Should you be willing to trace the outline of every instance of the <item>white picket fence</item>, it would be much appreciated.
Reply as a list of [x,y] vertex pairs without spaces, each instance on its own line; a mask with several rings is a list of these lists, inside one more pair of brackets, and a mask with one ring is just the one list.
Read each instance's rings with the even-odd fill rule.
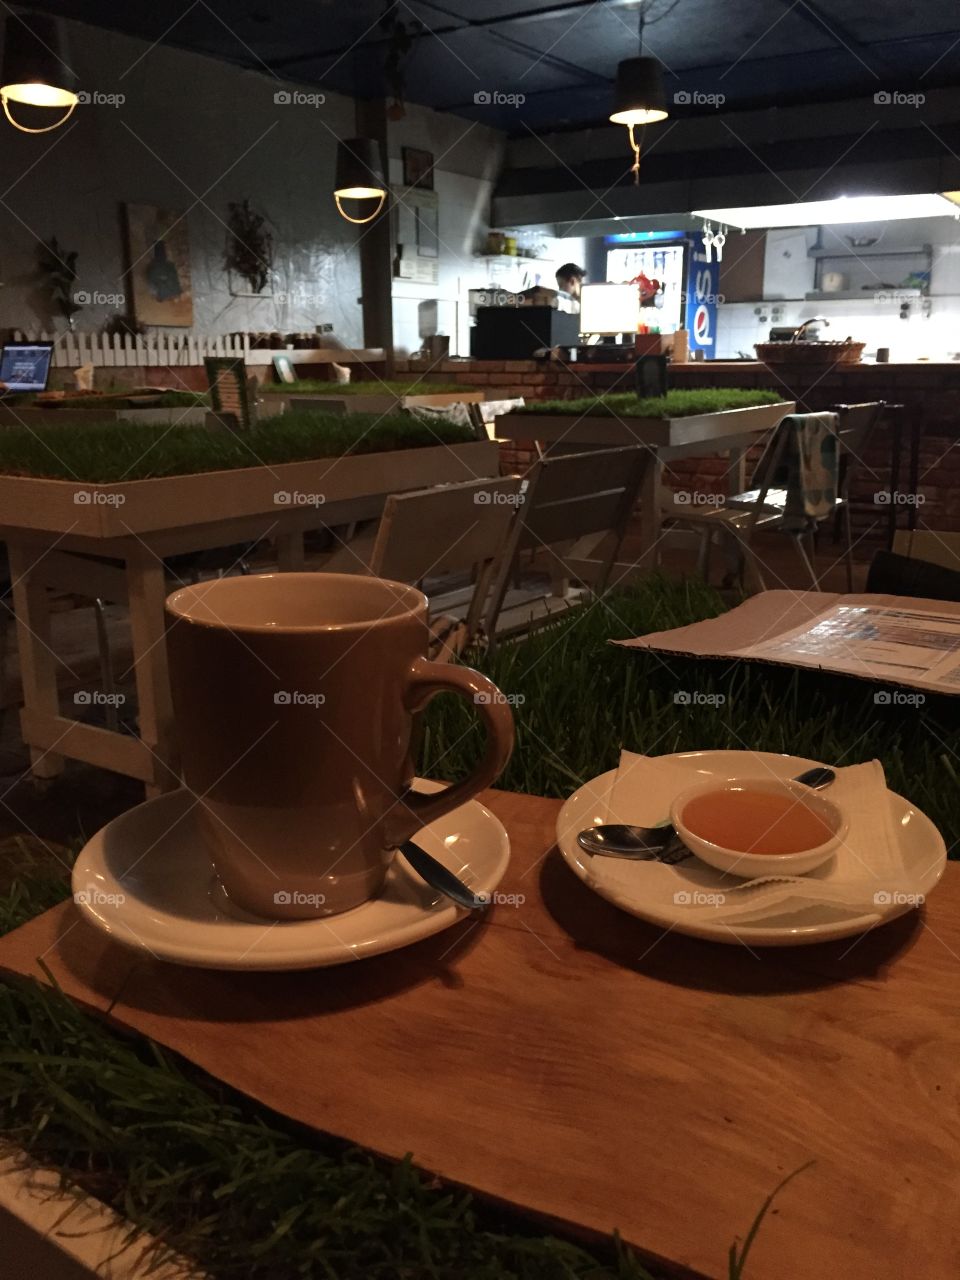
[[25,335],[17,331],[14,336],[16,341],[51,341],[54,345],[52,363],[54,367],[73,368],[86,364],[111,367],[201,365],[206,357],[248,357],[250,349],[248,336],[241,334],[232,335],[157,334],[144,337],[114,336],[80,332],[45,333]]

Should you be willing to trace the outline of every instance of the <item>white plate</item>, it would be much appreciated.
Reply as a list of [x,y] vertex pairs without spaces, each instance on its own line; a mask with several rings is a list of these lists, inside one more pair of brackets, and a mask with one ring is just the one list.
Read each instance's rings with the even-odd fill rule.
[[[424,883],[398,854],[389,869],[384,889],[376,898],[349,911],[319,920],[275,922],[260,919],[235,908],[222,893],[194,817],[195,798],[181,789],[158,797],[121,814],[95,835],[82,850],[73,870],[73,894],[88,920],[118,942],[179,964],[225,969],[276,970],[331,966],[401,948],[450,927],[468,913]],[[471,801],[417,833],[417,842],[478,892],[493,892],[509,863],[509,841],[501,822],[479,802]],[[418,790],[438,790],[440,784],[418,781]]]
[[[707,893],[730,885],[730,878],[694,858],[672,866],[593,857],[579,848],[575,836],[585,828],[607,820],[607,801],[618,771],[612,770],[586,783],[565,802],[557,821],[558,844],[564,859],[581,880],[609,901],[644,920],[668,930],[732,944],[785,946],[816,943],[855,935],[877,924],[876,920],[832,904],[810,905],[758,923],[731,925],[700,915],[695,919],[685,918],[685,905],[674,901],[674,894],[688,891]],[[894,828],[900,843],[911,893],[927,897],[939,881],[947,861],[946,848],[939,831],[926,815],[895,793],[887,791]],[[709,777],[726,780],[743,774],[743,751],[704,751],[676,754],[668,758],[689,767],[691,784]],[[752,762],[762,761],[775,776],[786,780],[822,763],[804,758],[751,751]],[[878,908],[883,924],[914,908],[910,901],[894,901]],[[672,796],[663,796],[663,812],[668,813]]]

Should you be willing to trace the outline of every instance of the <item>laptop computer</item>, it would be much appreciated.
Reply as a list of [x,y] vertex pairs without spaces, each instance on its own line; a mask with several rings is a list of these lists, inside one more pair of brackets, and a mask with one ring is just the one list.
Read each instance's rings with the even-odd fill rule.
[[53,342],[18,342],[5,344],[0,355],[0,383],[5,384],[5,393],[41,392],[46,390],[53,349]]

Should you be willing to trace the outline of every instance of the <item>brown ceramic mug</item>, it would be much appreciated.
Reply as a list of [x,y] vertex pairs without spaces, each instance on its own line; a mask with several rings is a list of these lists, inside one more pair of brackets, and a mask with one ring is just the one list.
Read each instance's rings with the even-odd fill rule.
[[[304,918],[344,911],[373,897],[381,886],[395,848],[424,825],[451,811],[491,784],[507,762],[513,745],[513,717],[504,697],[489,680],[471,669],[428,661],[427,599],[413,587],[369,577],[318,573],[285,573],[221,578],[178,589],[166,602],[170,675],[185,785],[200,798],[195,810],[224,890],[238,906],[270,918]],[[412,793],[414,716],[437,692],[453,691],[474,704],[486,727],[487,739],[481,762],[468,778],[429,795]]]

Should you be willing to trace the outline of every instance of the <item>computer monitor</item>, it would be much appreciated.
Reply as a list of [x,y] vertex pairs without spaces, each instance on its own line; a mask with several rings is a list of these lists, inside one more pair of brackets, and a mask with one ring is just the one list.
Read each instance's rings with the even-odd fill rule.
[[623,333],[636,333],[640,318],[640,303],[639,292],[636,284],[599,283],[582,285],[580,297],[580,334],[611,335]]
[[40,392],[46,389],[53,348],[53,342],[5,343],[0,356],[0,383],[5,384],[7,392]]

